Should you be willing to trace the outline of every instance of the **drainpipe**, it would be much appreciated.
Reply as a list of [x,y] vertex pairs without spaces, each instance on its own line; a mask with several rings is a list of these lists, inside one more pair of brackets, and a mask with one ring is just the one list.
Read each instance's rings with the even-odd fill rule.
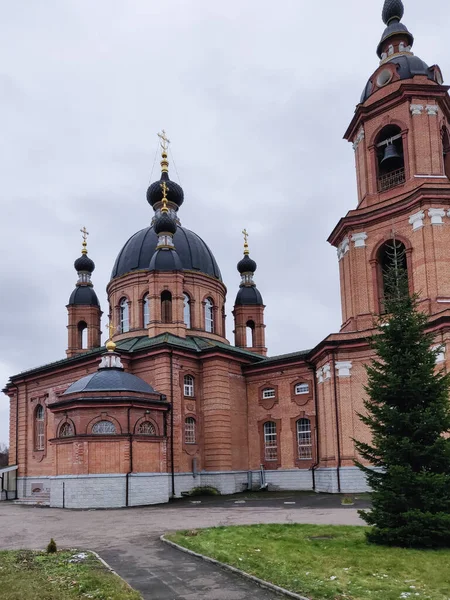
[[125,503],[127,508],[129,505],[129,477],[133,470],[133,455],[132,434],[130,428],[130,411],[133,406],[129,406],[127,412],[127,424],[129,443],[129,452],[130,458],[129,471],[126,475],[126,501]]
[[170,438],[171,460],[171,476],[172,494],[172,498],[176,497],[175,496],[175,482],[174,459],[174,392],[173,369],[173,351],[171,348],[170,353],[170,388],[171,420],[171,434]]
[[[18,433],[19,425],[19,389],[17,385],[13,383],[10,384],[16,388],[16,413],[15,422],[16,420],[15,427],[15,465],[18,465],[18,441],[19,437]],[[17,496],[17,492],[16,490],[16,494]]]
[[319,427],[319,419],[318,396],[318,392],[317,377],[316,366],[308,361],[307,363],[310,367],[312,371],[313,375],[313,385],[314,401],[316,418],[315,429],[316,458],[315,463],[311,466],[313,485],[313,491],[316,491],[316,482],[315,471],[318,466],[320,462],[320,450]]
[[340,428],[339,413],[338,403],[337,384],[335,353],[334,349],[332,355],[333,373],[334,400],[335,408],[336,428],[337,450],[337,475],[338,493],[342,492],[341,491],[341,480],[340,478],[341,460]]

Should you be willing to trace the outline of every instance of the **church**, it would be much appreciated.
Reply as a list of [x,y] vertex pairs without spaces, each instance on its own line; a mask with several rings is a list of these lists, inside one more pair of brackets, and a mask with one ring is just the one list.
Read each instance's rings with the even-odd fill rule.
[[440,349],[438,368],[447,366],[450,335],[450,100],[439,66],[429,66],[413,53],[414,37],[402,21],[404,10],[402,0],[385,0],[382,14],[385,28],[377,48],[379,64],[368,80],[344,138],[354,146],[358,203],[336,224],[327,241],[337,249],[342,309],[342,326],[311,349],[278,356],[269,356],[265,343],[264,290],[257,286],[257,263],[251,255],[245,230],[243,256],[236,266],[242,281],[233,294],[234,343],[226,339],[225,306],[227,291],[212,250],[197,234],[183,227],[184,190],[170,178],[167,135],[160,133],[161,175],[148,189],[149,225],[132,236],[118,252],[107,289],[109,326],[106,346],[101,343],[101,306],[93,285],[95,264],[88,252],[84,228],[81,256],[73,263],[79,278],[68,302],[68,339],[65,359],[12,376],[4,390],[10,400],[10,466],[2,471],[1,497],[65,508],[104,508],[157,504],[209,485],[226,495],[253,489],[311,490],[323,492],[360,492],[368,489],[363,473],[353,465],[356,456],[353,439],[369,441],[369,433],[357,415],[363,411],[365,365],[374,357],[368,341],[376,326],[376,317],[384,312],[384,275],[394,243],[401,252],[411,291],[420,295],[420,307],[429,317],[429,326]]

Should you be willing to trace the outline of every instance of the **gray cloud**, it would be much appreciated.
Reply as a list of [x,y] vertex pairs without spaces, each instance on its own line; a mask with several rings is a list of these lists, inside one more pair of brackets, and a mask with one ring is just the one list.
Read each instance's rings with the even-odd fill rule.
[[[313,2],[255,0],[219,2],[204,0],[167,0],[164,4],[142,0],[48,0],[38,3],[27,0],[3,5],[0,27],[1,167],[1,317],[2,344],[0,379],[5,383],[8,375],[64,356],[66,345],[66,303],[77,279],[72,265],[80,250],[79,228],[85,224],[91,232],[88,249],[97,266],[93,280],[103,308],[107,312],[105,289],[115,257],[129,236],[149,223],[152,212],[145,199],[157,145],[156,132],[165,127],[172,140],[172,151],[187,200],[179,213],[183,223],[204,238],[214,252],[228,288],[228,333],[231,340],[231,310],[240,279],[235,267],[242,253],[241,228],[249,228],[251,253],[258,263],[257,282],[266,303],[267,341],[271,355],[312,347],[330,332],[338,330],[341,322],[336,253],[325,241],[338,219],[357,203],[352,149],[342,138],[368,76],[377,68],[376,47],[383,29],[380,16],[382,3],[353,0]],[[415,52],[430,64],[438,61],[445,75],[450,72],[450,61],[446,46],[450,9],[446,0],[436,0],[429,11],[417,0],[406,0],[405,22],[416,37]],[[0,398],[0,441],[7,441],[7,398]],[[171,177],[178,176],[171,160]]]

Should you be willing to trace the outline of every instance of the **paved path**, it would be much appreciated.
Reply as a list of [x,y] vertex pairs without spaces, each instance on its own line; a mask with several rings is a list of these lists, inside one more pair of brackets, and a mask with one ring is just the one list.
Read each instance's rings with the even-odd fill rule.
[[[192,504],[189,500],[165,506],[101,511],[74,511],[46,508],[40,508],[0,503],[0,549],[27,548],[44,548],[52,536],[60,547],[96,549],[107,562],[148,600],[279,600],[278,596],[234,575],[162,544],[158,539],[162,533],[179,529],[241,524],[274,523],[361,524],[355,508],[340,508],[337,497],[304,495],[291,497],[256,499],[239,505],[237,499],[204,499],[201,504]],[[284,504],[288,501],[296,504]]]

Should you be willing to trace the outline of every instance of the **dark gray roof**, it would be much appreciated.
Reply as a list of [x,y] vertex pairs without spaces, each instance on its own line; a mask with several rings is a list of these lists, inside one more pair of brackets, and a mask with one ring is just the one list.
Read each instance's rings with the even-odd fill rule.
[[[174,244],[184,270],[198,271],[222,280],[220,271],[216,261],[211,251],[203,240],[195,233],[179,225],[174,236]],[[111,279],[132,271],[148,269],[159,239],[151,226],[134,234],[126,243],[120,252],[117,258],[111,274]]]
[[180,259],[176,250],[168,249],[159,249],[154,253],[150,262],[149,269],[151,271],[178,271],[183,269]]
[[235,305],[244,305],[242,306],[251,305],[263,305],[263,300],[261,295],[258,289],[254,286],[244,286],[240,288],[236,297]]
[[[435,78],[433,69],[429,68],[427,64],[418,57],[410,55],[400,55],[387,62],[387,64],[391,63],[397,65],[397,71],[401,80],[411,79],[417,75],[426,75],[430,80],[434,81]],[[374,89],[370,79],[365,87],[361,97],[361,103],[364,103],[369,98]]]
[[77,286],[71,295],[69,301],[68,305],[79,305],[100,306],[99,301],[95,292],[91,286],[84,285],[82,286]]
[[151,394],[155,393],[154,389],[142,379],[132,374],[126,372],[120,369],[110,368],[105,368],[84,377],[75,382],[65,391],[63,395],[85,392],[108,391],[124,391],[146,393]]

